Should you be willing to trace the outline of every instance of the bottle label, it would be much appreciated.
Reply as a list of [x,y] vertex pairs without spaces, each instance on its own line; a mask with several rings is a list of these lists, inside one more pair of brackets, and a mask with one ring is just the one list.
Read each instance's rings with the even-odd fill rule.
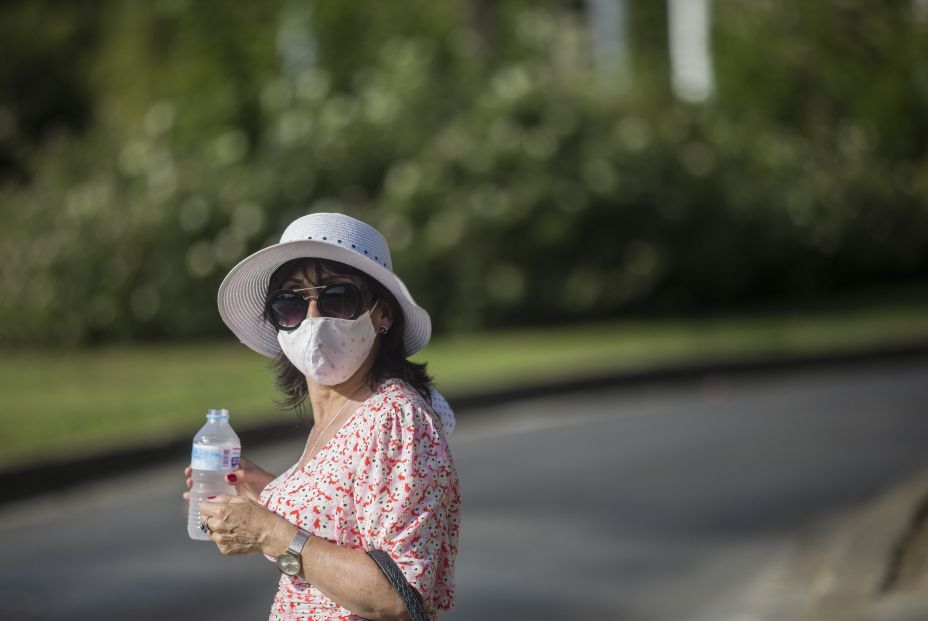
[[223,448],[215,446],[202,444],[194,444],[191,457],[191,465],[193,469],[204,471],[229,471],[238,469],[240,458],[240,448]]

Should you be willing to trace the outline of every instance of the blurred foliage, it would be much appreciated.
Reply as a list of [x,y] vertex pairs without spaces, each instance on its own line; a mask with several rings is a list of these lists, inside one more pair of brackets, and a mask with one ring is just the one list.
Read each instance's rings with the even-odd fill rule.
[[401,1],[224,3],[165,0],[150,3],[110,0],[105,11],[96,4],[0,3],[0,34],[11,50],[0,73],[0,327],[0,343],[14,345],[224,335],[215,308],[215,292],[225,271],[248,253],[273,242],[289,221],[308,211],[341,210],[379,226],[390,242],[396,269],[441,330],[603,319],[626,313],[680,312],[851,291],[881,283],[924,281],[928,271],[928,63],[928,24],[913,17],[911,2],[717,0],[713,33],[717,95],[699,107],[676,102],[667,85],[666,11],[661,3],[631,2],[632,73],[624,78],[591,65],[583,18],[575,3]]

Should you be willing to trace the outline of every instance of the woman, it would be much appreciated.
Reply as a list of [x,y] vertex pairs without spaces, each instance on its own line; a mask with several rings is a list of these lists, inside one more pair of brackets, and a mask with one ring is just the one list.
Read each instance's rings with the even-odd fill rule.
[[434,394],[425,367],[406,358],[426,345],[431,331],[429,316],[414,301],[404,284],[392,271],[389,251],[382,235],[367,224],[341,214],[317,213],[298,218],[285,231],[279,243],[252,254],[232,269],[219,288],[218,301],[221,318],[246,346],[275,360],[278,386],[286,396],[284,402],[302,414],[308,397],[314,420],[300,460],[277,478],[247,461],[229,477],[239,496],[217,496],[200,505],[201,524],[223,554],[263,553],[278,564],[282,575],[269,619],[407,619],[402,600],[366,551],[377,549],[386,551],[421,598],[431,618],[454,604],[453,578],[460,514],[458,479],[442,425],[430,403]]

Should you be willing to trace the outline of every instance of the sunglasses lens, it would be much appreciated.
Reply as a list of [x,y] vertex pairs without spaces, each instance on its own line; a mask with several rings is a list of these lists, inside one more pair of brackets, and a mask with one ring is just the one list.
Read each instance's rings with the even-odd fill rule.
[[294,329],[299,326],[306,317],[308,308],[308,303],[300,296],[291,292],[276,292],[269,300],[267,307],[270,316],[273,322],[281,329],[289,330]]
[[321,293],[318,299],[319,312],[324,316],[343,319],[354,319],[359,315],[362,309],[362,298],[360,290],[351,283],[340,283],[327,286]]

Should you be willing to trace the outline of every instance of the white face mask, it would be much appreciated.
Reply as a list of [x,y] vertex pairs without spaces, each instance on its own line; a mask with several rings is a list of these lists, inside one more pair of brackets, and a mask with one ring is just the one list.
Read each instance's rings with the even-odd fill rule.
[[293,331],[279,331],[277,337],[282,350],[290,362],[305,375],[319,384],[329,386],[340,384],[348,380],[360,367],[368,355],[373,345],[376,335],[369,311],[354,320],[325,317],[308,317]]

